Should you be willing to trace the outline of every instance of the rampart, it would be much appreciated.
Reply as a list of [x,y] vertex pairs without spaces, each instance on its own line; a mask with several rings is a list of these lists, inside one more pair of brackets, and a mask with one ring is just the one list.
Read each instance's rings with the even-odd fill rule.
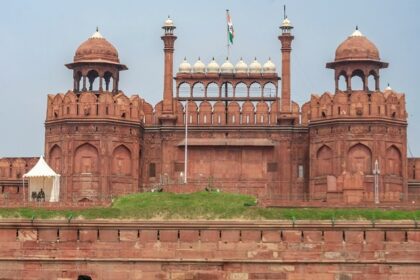
[[153,222],[79,221],[1,220],[0,225],[0,274],[3,279],[76,279],[78,275],[88,275],[95,279],[324,279],[416,279],[420,273],[420,231],[415,222],[411,221],[384,222],[378,221],[305,221],[249,222],[195,221]]

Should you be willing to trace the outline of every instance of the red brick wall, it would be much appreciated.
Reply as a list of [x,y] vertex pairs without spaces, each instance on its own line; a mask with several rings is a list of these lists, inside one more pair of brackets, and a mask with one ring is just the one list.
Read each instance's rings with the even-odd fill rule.
[[97,279],[354,279],[416,279],[420,273],[420,230],[411,222],[398,222],[376,223],[373,227],[370,222],[338,222],[334,225],[328,222],[297,222],[294,226],[289,222],[159,222],[119,222],[74,221],[70,223],[59,221],[10,221],[2,220],[0,227],[0,275],[7,279],[75,279],[80,274],[87,274]]

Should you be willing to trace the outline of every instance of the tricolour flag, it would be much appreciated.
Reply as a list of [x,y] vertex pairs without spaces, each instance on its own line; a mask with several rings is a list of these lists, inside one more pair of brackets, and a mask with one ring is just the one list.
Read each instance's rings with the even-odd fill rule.
[[230,44],[233,44],[234,32],[234,30],[232,22],[230,17],[229,10],[227,10],[227,26],[228,36],[228,40]]

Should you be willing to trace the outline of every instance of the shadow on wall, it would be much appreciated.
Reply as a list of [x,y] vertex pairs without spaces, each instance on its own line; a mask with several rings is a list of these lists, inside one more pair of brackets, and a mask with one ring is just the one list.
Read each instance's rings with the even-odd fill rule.
[[93,279],[89,276],[85,275],[79,275],[77,279],[78,280],[91,280]]

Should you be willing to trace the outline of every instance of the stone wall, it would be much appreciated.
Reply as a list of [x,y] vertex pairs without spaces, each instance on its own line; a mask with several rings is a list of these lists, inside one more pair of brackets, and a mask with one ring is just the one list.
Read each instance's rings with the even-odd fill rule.
[[0,225],[0,274],[4,279],[76,279],[78,275],[89,275],[96,279],[351,279],[416,279],[420,273],[420,229],[411,221],[386,222],[344,222],[314,221],[310,222],[300,221],[294,224],[288,221],[278,222],[172,222],[52,221],[1,220]]

